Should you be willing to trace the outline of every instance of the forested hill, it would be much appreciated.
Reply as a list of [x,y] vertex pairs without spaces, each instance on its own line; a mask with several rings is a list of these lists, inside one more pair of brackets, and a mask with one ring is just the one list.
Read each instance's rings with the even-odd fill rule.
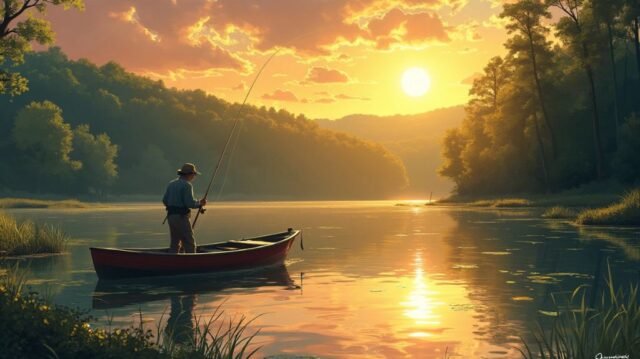
[[437,170],[442,163],[441,148],[442,140],[447,130],[454,128],[460,125],[464,116],[464,110],[462,106],[440,109],[421,114],[409,115],[382,116],[364,115],[350,115],[337,120],[317,120],[318,124],[322,127],[352,134],[362,138],[378,142],[400,157],[407,169],[410,185],[402,192],[406,196],[414,196],[424,197],[433,192],[435,196],[443,196],[449,194],[453,186],[453,181],[438,175]]
[[[160,196],[164,186],[183,162],[194,161],[208,177],[233,123],[225,114],[235,111],[237,107],[202,91],[168,89],[162,83],[129,73],[113,62],[99,67],[85,60],[71,61],[56,47],[47,51],[30,54],[18,70],[29,80],[29,92],[16,97],[0,96],[0,189],[31,192],[77,194],[81,193],[154,194]],[[307,199],[386,198],[398,193],[407,183],[405,170],[400,160],[380,145],[322,128],[302,115],[296,116],[286,111],[269,108],[246,107],[241,113],[243,120],[239,137],[229,166],[222,171],[228,174],[224,189],[225,194],[245,198],[303,198]],[[198,187],[202,190],[207,180],[201,179]],[[212,193],[217,193],[221,180]]]

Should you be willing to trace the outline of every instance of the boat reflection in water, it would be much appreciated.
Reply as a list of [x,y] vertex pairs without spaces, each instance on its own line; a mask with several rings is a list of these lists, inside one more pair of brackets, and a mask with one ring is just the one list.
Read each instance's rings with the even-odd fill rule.
[[93,293],[92,306],[94,310],[106,310],[135,305],[142,305],[151,302],[168,300],[170,304],[165,332],[173,343],[180,344],[191,340],[195,328],[194,321],[194,313],[199,295],[213,294],[227,290],[249,290],[267,287],[283,287],[291,290],[300,288],[292,279],[284,265],[246,272],[219,274],[181,276],[173,277],[140,278],[121,281],[109,281],[99,280]]

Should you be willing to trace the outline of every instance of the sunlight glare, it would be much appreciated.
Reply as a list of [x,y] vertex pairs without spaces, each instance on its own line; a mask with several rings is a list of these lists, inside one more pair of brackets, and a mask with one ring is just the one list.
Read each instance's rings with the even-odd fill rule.
[[429,91],[431,85],[431,81],[430,77],[427,72],[423,69],[418,67],[413,67],[408,69],[403,73],[401,82],[403,91],[409,96],[414,97],[418,97],[422,96]]

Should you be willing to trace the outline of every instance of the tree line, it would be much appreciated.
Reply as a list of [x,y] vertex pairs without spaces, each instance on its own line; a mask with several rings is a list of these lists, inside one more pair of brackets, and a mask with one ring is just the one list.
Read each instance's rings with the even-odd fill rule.
[[16,96],[0,95],[0,188],[9,191],[73,194],[159,194],[183,162],[191,161],[196,163],[209,175],[233,124],[230,114],[240,113],[243,120],[231,142],[234,149],[222,171],[227,179],[216,184],[214,195],[224,186],[224,193],[248,197],[302,198],[381,198],[395,193],[408,183],[401,161],[381,146],[351,136],[320,128],[317,124],[303,116],[272,108],[247,106],[238,113],[238,104],[228,102],[199,90],[180,90],[167,88],[163,83],[130,73],[114,62],[99,67],[86,60],[71,61],[56,47],[46,51],[26,54],[21,64],[12,66],[11,70],[28,81],[28,91]]
[[505,20],[509,37],[504,45],[507,51],[505,57],[493,57],[474,81],[462,126],[446,133],[443,143],[444,163],[438,173],[454,180],[458,194],[495,194],[521,192],[553,192],[578,186],[586,183],[611,179],[630,184],[640,181],[640,42],[639,35],[640,3],[636,0],[521,0],[505,5],[500,16]]

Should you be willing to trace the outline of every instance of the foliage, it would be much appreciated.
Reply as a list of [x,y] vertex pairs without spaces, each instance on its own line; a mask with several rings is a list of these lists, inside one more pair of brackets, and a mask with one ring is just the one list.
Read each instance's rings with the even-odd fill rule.
[[[505,44],[507,55],[502,58],[493,58],[472,86],[465,119],[460,127],[449,132],[443,142],[444,163],[438,172],[456,182],[456,192],[461,195],[506,195],[514,193],[532,193],[557,192],[612,177],[626,183],[634,183],[640,179],[638,157],[640,132],[636,113],[640,110],[640,79],[637,71],[620,71],[629,60],[626,42],[633,42],[637,49],[635,62],[640,66],[640,47],[636,34],[639,11],[632,1],[624,6],[618,1],[584,0],[577,1],[555,0],[519,0],[505,5],[501,15],[506,21],[510,36]],[[555,23],[549,24],[551,6],[561,16]],[[553,29],[556,43],[549,41]]]
[[[320,128],[317,124],[301,115],[296,116],[286,111],[272,108],[248,106],[241,109],[201,90],[184,90],[168,89],[160,82],[129,73],[113,62],[99,67],[85,60],[71,61],[58,49],[53,48],[45,52],[28,54],[25,63],[17,68],[30,80],[30,91],[0,105],[0,119],[15,119],[18,112],[33,101],[49,100],[64,110],[64,120],[73,128],[86,124],[96,133],[105,133],[118,150],[114,163],[119,175],[108,191],[119,194],[160,194],[181,163],[194,162],[208,175],[211,171],[233,124],[230,114],[239,113],[242,118],[237,144],[230,161],[225,161],[225,194],[247,197],[294,198],[383,198],[396,193],[407,184],[405,170],[400,160],[381,146],[352,136]],[[5,130],[10,132],[11,121],[0,122],[0,148],[7,156],[0,165],[20,170],[26,169],[24,160],[14,160],[22,151],[5,138]],[[37,187],[35,177],[15,178],[0,171],[0,187],[26,191]],[[48,178],[53,183],[47,192],[72,193],[83,192],[90,186],[100,188],[105,184],[88,184],[69,186],[69,182],[56,175]],[[213,189],[214,194],[220,190],[221,180]],[[76,153],[71,151],[71,159],[78,160]]]
[[14,96],[26,91],[28,81],[19,73],[10,69],[24,62],[25,54],[32,51],[32,44],[36,43],[41,45],[52,44],[54,37],[49,22],[39,17],[30,16],[31,8],[40,13],[44,13],[48,5],[61,5],[65,8],[73,7],[82,9],[84,5],[83,0],[4,0],[0,6],[0,53],[0,94],[7,93]]
[[58,227],[46,224],[42,225],[35,224],[30,221],[18,221],[8,214],[0,213],[0,251],[8,255],[20,255],[46,253],[59,253],[63,251],[68,240],[68,236]]
[[58,305],[53,305],[34,292],[25,293],[26,272],[17,267],[12,267],[0,281],[0,329],[3,334],[0,338],[0,346],[3,357],[20,358],[116,358],[120,359],[135,358],[179,358],[230,359],[251,358],[257,349],[250,350],[251,343],[256,334],[250,335],[245,334],[250,322],[243,317],[238,320],[231,320],[226,324],[222,317],[223,312],[219,307],[208,321],[196,319],[196,328],[190,343],[178,345],[168,339],[163,341],[158,329],[157,336],[142,326],[142,317],[139,325],[124,329],[95,329],[91,326],[96,320],[80,310]]
[[576,220],[576,224],[589,225],[640,225],[640,190],[634,190],[625,195],[620,202],[606,207],[594,209],[588,209],[580,212]]
[[553,322],[550,328],[543,328],[543,324],[539,322],[533,333],[535,343],[531,345],[524,343],[521,353],[524,359],[544,358],[555,359],[573,359],[593,357],[597,353],[613,355],[627,355],[631,358],[637,357],[640,353],[640,301],[637,284],[630,284],[628,288],[616,287],[613,282],[611,270],[609,266],[607,285],[600,297],[600,301],[592,306],[588,305],[586,288],[582,285],[574,290],[566,306],[557,304],[556,297],[552,297],[557,306],[559,314]]
[[561,206],[556,206],[549,208],[543,213],[542,217],[550,219],[573,219],[576,217],[576,213],[573,209]]
[[82,167],[75,179],[79,186],[84,186],[88,187],[87,192],[99,192],[103,189],[111,185],[117,178],[117,165],[114,163],[117,156],[117,146],[112,144],[109,136],[103,133],[96,136],[90,133],[89,125],[84,124],[75,128],[73,132],[73,156],[82,163]]

